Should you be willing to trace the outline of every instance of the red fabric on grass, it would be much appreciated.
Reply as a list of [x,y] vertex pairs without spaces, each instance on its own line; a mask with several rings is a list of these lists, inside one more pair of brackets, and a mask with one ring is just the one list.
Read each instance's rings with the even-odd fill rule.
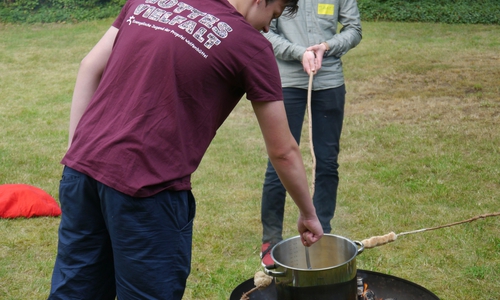
[[57,216],[61,215],[61,210],[56,200],[43,190],[39,188],[25,184],[5,184],[0,186],[0,217],[5,218],[11,218],[26,217],[26,218],[42,216]]

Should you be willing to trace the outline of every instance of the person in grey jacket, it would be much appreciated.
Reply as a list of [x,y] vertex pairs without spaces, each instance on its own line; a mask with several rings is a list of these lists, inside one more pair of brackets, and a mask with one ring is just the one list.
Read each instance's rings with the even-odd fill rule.
[[[339,181],[338,164],[339,144],[343,121],[346,89],[345,88],[341,57],[360,43],[362,36],[360,16],[356,0],[303,0],[295,17],[283,16],[272,21],[269,32],[263,34],[272,43],[281,76],[285,107],[290,129],[299,144],[306,109],[309,80],[309,74],[313,73],[311,100],[313,146],[316,162],[313,202],[325,234],[331,232],[330,222],[335,212],[337,189]],[[262,194],[261,218],[263,226],[263,234],[261,252],[262,266],[270,265],[274,263],[270,255],[272,248],[283,239],[282,234],[286,192],[271,163],[268,162]],[[338,33],[338,24],[343,25]]]

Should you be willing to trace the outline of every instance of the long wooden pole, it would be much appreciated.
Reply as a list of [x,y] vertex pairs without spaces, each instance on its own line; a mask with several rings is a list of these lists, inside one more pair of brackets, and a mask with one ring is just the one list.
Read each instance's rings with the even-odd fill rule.
[[442,228],[449,227],[457,225],[474,221],[483,218],[491,217],[496,216],[500,216],[500,212],[496,212],[494,213],[490,213],[479,215],[469,219],[448,224],[434,227],[426,228],[410,231],[404,232],[397,234],[393,232],[382,236],[376,236],[363,240],[362,242],[365,248],[372,248],[386,244],[395,241],[399,236],[417,233],[434,230]]

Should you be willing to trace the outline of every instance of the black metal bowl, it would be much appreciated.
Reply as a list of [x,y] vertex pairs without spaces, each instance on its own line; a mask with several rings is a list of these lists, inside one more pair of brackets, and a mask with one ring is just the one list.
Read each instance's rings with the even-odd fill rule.
[[[368,288],[375,293],[377,299],[387,299],[410,300],[440,300],[437,296],[423,287],[407,280],[393,276],[376,272],[357,269],[357,277],[362,279],[364,283],[368,284]],[[262,300],[278,300],[274,280],[272,284],[263,290],[256,290],[249,295],[249,299]],[[255,287],[253,277],[244,282],[234,289],[230,296],[230,300],[240,300],[242,295]],[[315,299],[314,294],[310,294],[309,299]]]

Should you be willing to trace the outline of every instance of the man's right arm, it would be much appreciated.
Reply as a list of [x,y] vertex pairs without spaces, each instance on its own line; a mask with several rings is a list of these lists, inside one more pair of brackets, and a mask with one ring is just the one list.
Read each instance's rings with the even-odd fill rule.
[[299,147],[292,135],[289,128],[284,107],[283,101],[260,102],[252,101],[253,108],[258,120],[264,139],[269,158],[275,169],[282,183],[300,210],[300,214],[297,226],[304,245],[309,246],[319,240],[323,236],[323,231],[316,214],[316,212],[310,195],[308,182]]
[[109,58],[118,30],[116,27],[110,27],[108,30],[100,40],[81,62],[78,72],[72,99],[70,118],[69,133],[68,148],[70,147],[76,127],[89,103],[100,82],[101,76]]

